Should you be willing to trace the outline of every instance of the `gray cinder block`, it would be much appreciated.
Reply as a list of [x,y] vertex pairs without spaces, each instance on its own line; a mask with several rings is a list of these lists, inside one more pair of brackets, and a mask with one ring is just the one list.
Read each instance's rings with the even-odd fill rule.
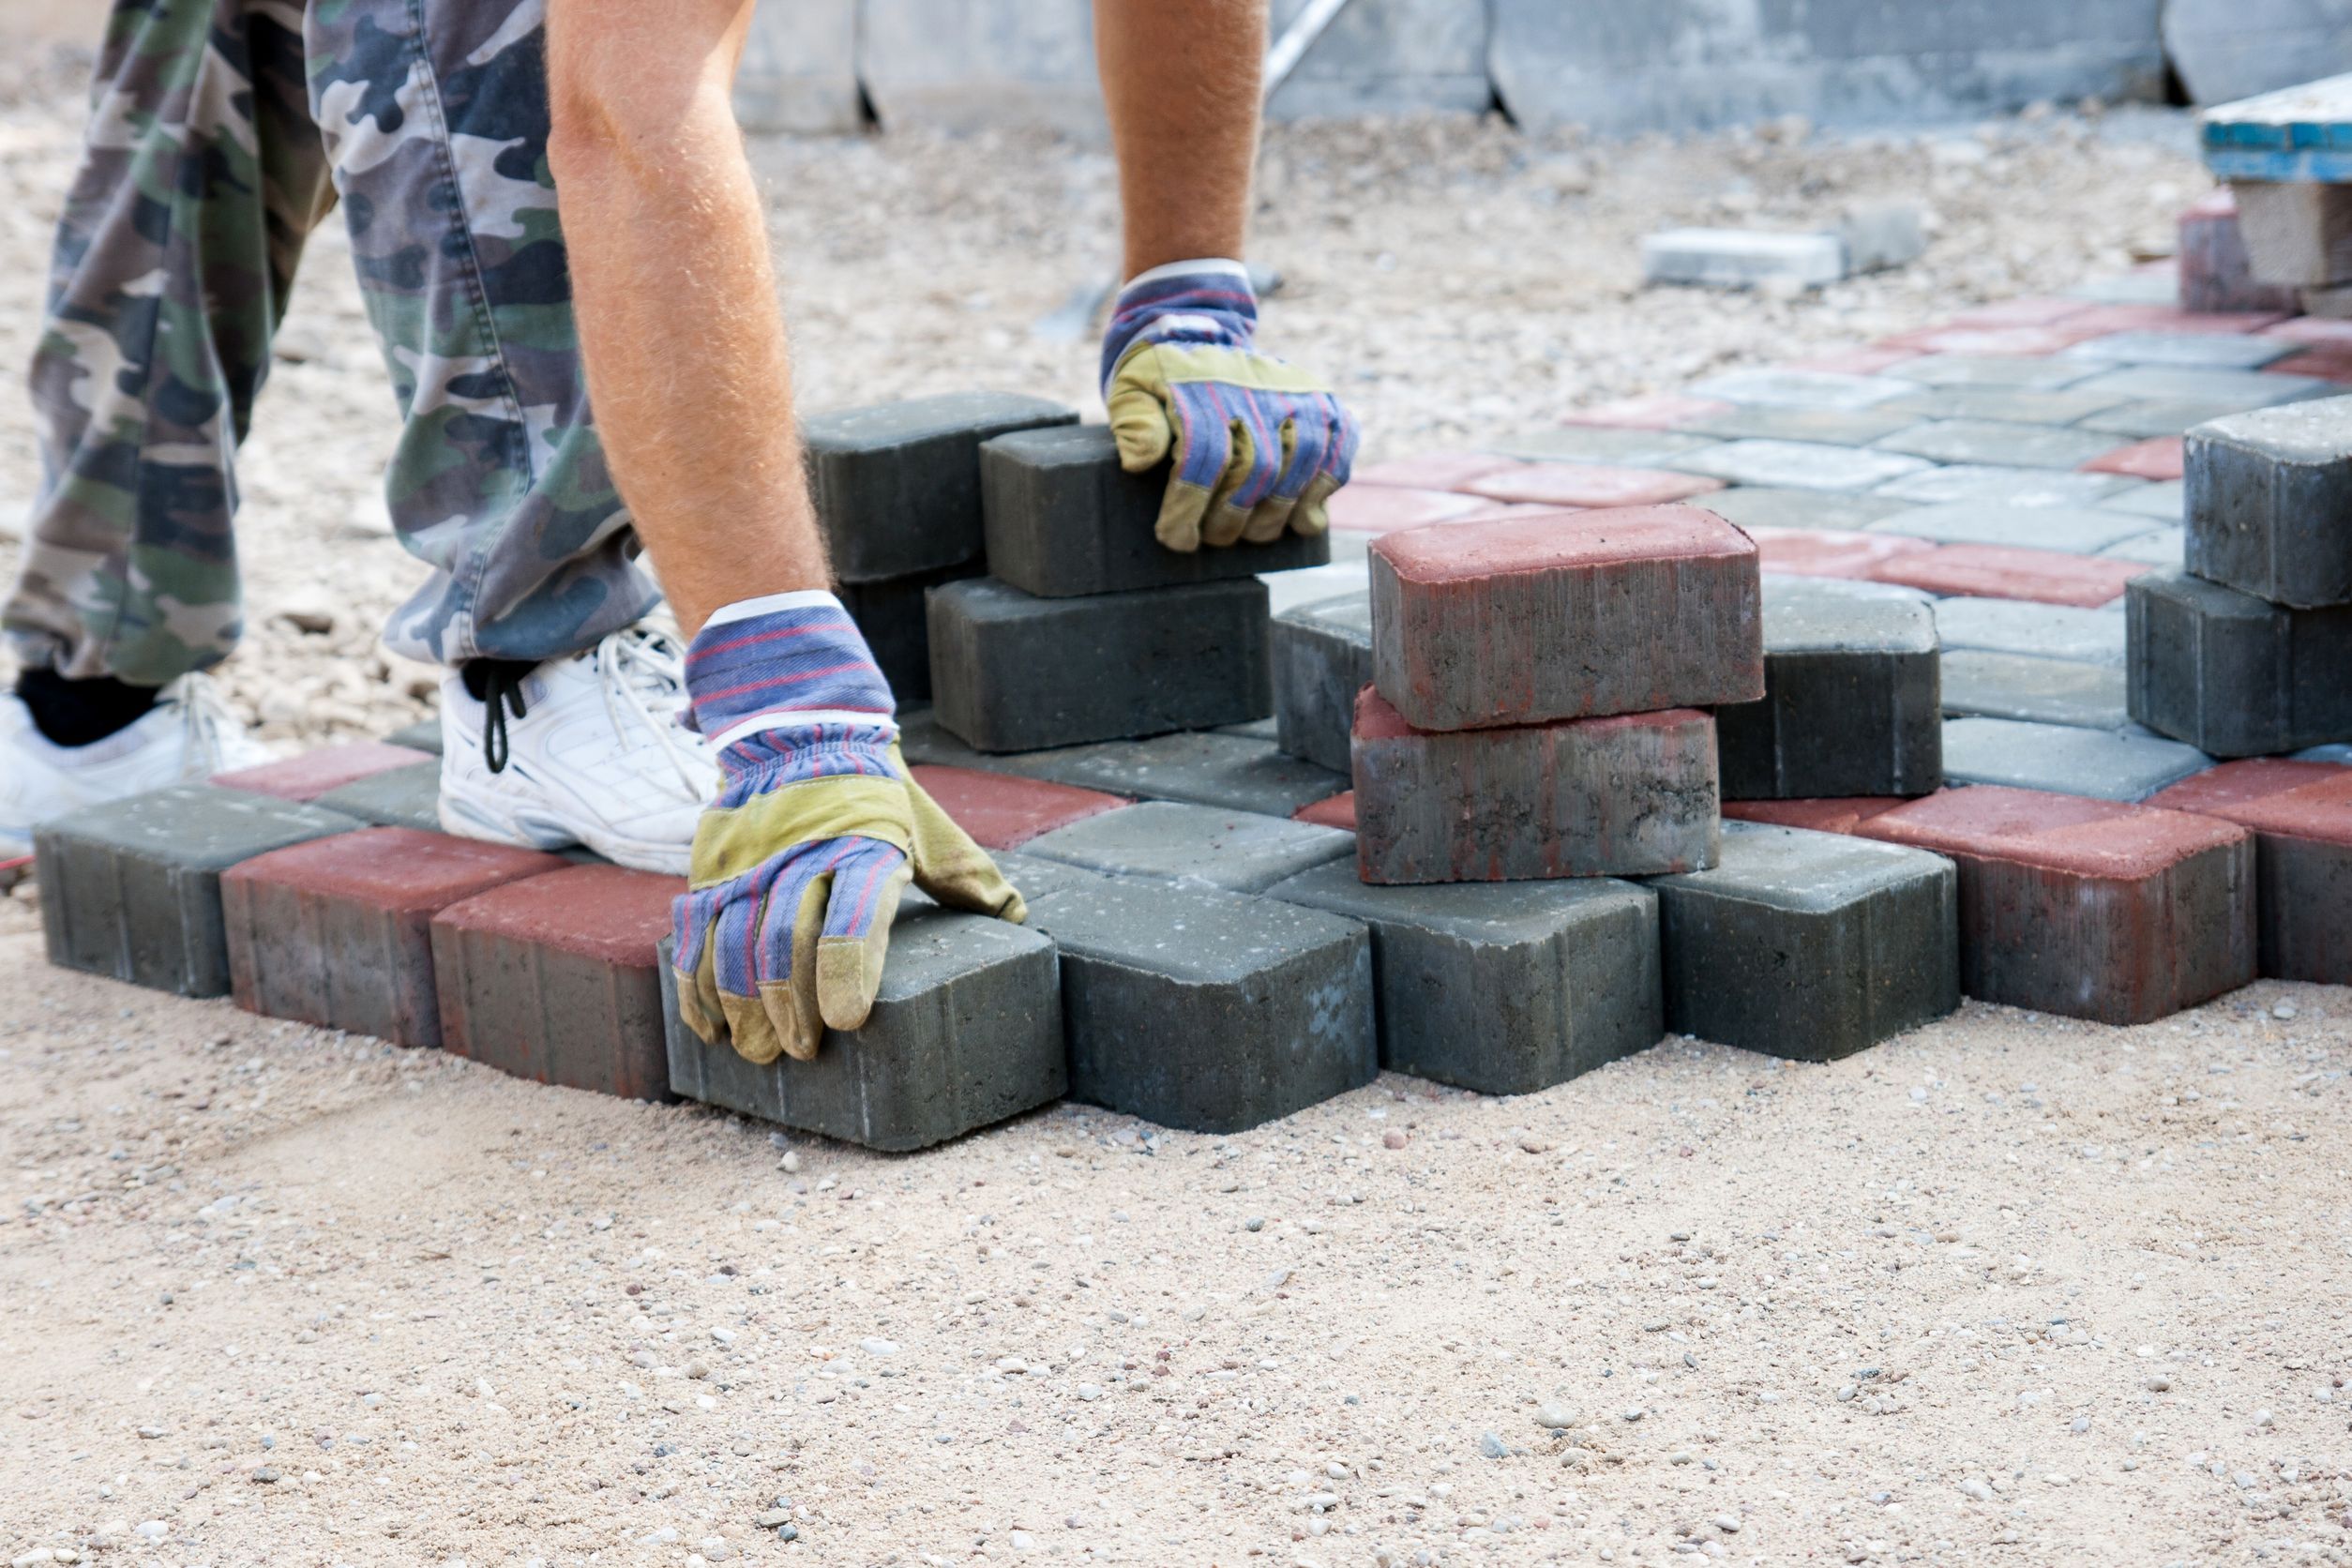
[[880,582],[838,584],[838,596],[865,638],[893,692],[900,703],[929,701],[932,694],[927,595],[931,588],[982,575],[979,563],[967,564]]
[[873,1149],[897,1153],[928,1147],[1057,1100],[1067,1089],[1056,953],[1050,939],[1027,927],[932,906],[902,918],[894,927],[881,988],[867,1024],[852,1033],[828,1032],[814,1060],[752,1064],[727,1045],[705,1044],[678,1017],[671,942],[662,943],[660,967],[671,1089],[679,1095]]
[[1058,866],[1035,876],[1028,856],[1003,856],[1006,874],[1030,893],[1031,925],[1053,940],[1060,954],[1070,1096],[1179,1129],[1215,1133],[1239,1132],[1368,1084],[1379,1072],[1369,933],[1357,922],[1278,900],[1161,882],[1110,879]]
[[341,812],[371,826],[395,826],[439,832],[440,762],[432,761],[391,769],[362,778],[320,796],[316,804],[324,808]]
[[1953,784],[1995,785],[2133,803],[2212,765],[2212,758],[2193,746],[2148,735],[2109,732],[2061,725],[1983,717],[1947,718],[1944,727],[1944,763],[1947,779]]
[[1938,786],[1942,778],[1938,643],[1932,607],[1907,598],[1862,597],[1809,580],[1767,575],[1762,595],[1767,693],[1761,701],[1718,708],[1715,716],[1723,799],[1925,794]]
[[182,785],[82,810],[38,827],[35,845],[48,956],[53,964],[195,998],[225,995],[232,984],[219,883],[220,872],[265,852],[364,826],[357,819],[324,807],[203,785]]
[[2006,464],[1970,463],[1931,467],[1887,484],[1875,493],[1922,506],[1954,503],[1971,503],[2017,507],[2091,507],[2143,482],[2123,475],[2075,472]]
[[1059,861],[1101,873],[1183,882],[1240,892],[1259,892],[1310,867],[1347,857],[1354,848],[1353,837],[1342,830],[1270,816],[1173,802],[1149,802],[1090,817],[1046,834],[1022,846],[1027,857]]
[[2352,396],[2270,408],[2214,421],[2188,431],[2186,449],[2187,568],[2198,576],[2277,603],[2307,609],[2352,603]]
[[386,743],[437,755],[443,751],[442,720],[436,715],[401,729],[385,737]]
[[1269,896],[1359,920],[1371,931],[1381,1065],[1389,1069],[1494,1094],[1531,1093],[1655,1044],[1663,1030],[1655,894],[1636,884],[1617,881],[1384,887],[1363,884],[1350,865],[1336,862],[1277,883]]
[[1109,742],[1005,760],[1020,775],[1148,800],[1174,801],[1282,818],[1349,789],[1348,775],[1284,754],[1271,738],[1229,731],[1183,731],[1144,740]]
[[2352,738],[2352,604],[2315,610],[2290,609],[2185,573],[2158,571],[2134,580],[2127,588],[2130,716],[2148,727],[2223,758],[2278,754]]
[[1942,659],[1943,706],[1945,714],[2018,719],[2106,731],[2120,730],[2128,721],[2125,671],[2118,667],[1983,650],[1945,650]]
[[1067,426],[1018,432],[992,440],[981,449],[981,471],[987,560],[990,575],[1031,595],[1059,597],[1176,586],[1324,565],[1332,560],[1329,537],[1287,532],[1277,540],[1178,552],[1160,544],[1153,532],[1169,476],[1167,467],[1129,475],[1120,465],[1115,439],[1105,426]]
[[2146,531],[2146,520],[2109,509],[2051,505],[2016,505],[1968,501],[1916,507],[1885,518],[1872,524],[1869,531],[1923,538],[1941,543],[1966,543],[2091,554]]
[[1705,498],[1707,508],[1744,529],[1762,528],[1836,530],[1862,530],[1884,516],[1908,509],[1908,504],[1899,499],[1864,494],[1787,488],[1741,486],[1711,494]]
[[1866,408],[1918,391],[1918,384],[1890,376],[1864,376],[1838,372],[1752,367],[1729,371],[1695,384],[1687,389],[1691,395],[1741,404],[1787,407],[1851,410]]
[[1843,279],[1847,272],[1846,246],[1837,234],[1825,233],[1802,234],[1702,228],[1667,230],[1644,236],[1639,246],[1644,277],[1651,283],[1745,287],[1770,284],[1808,290]]
[[[2242,412],[2333,395],[2340,390],[2325,379],[2261,371],[2149,366],[2131,366],[2104,371],[2075,384],[2071,389],[2090,394],[2113,394],[2135,402],[2198,403]],[[2094,428],[2115,428],[2103,422]]]
[[1371,682],[1372,648],[1369,590],[1304,606],[1275,616],[1270,632],[1278,744],[1284,752],[1343,774],[1349,770],[1349,734],[1357,692]]
[[935,716],[947,730],[983,752],[1021,751],[1246,722],[1272,714],[1267,589],[1254,579],[1056,600],[1031,596],[989,578],[954,583],[930,591],[927,608]]
[[1666,1024],[1669,1030],[1772,1055],[1808,1061],[1836,1060],[1952,1011],[1959,1003],[1958,882],[1952,862],[1928,852],[1799,829],[1733,822],[1724,823],[1721,864],[1710,870],[1658,879]]
[[1934,606],[1937,631],[1944,650],[1972,649],[2121,667],[2125,657],[2125,619],[2118,609],[2090,609],[1995,598],[1953,597]]
[[[1860,492],[1929,469],[1925,460],[1893,452],[1802,440],[1738,439],[1674,458],[1671,465],[1680,470],[1719,477],[1737,485]],[[1712,497],[1701,497],[1701,504],[1711,504]]]
[[2301,345],[2286,339],[2233,332],[2122,331],[2079,342],[2063,351],[2062,358],[2088,363],[2159,366],[2197,369],[2255,369],[2299,352]]
[[2115,443],[2103,433],[1968,419],[1933,420],[1877,442],[1877,448],[1952,463],[1985,463],[2073,470],[2113,450]]
[[884,582],[977,560],[984,550],[978,449],[988,440],[1018,430],[1075,423],[1076,413],[1048,400],[1010,394],[971,392],[817,415],[802,423],[812,497],[837,579],[845,583]]

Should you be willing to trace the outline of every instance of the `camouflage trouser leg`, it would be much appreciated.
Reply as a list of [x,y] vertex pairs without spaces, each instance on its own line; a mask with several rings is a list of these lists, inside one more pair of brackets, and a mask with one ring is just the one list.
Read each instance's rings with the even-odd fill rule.
[[382,343],[406,424],[386,481],[391,515],[405,547],[435,567],[433,579],[393,615],[384,641],[410,656],[453,662],[477,655],[531,660],[573,652],[641,617],[658,597],[632,560],[636,544],[591,420],[572,315],[570,277],[549,171],[544,0],[309,0],[307,38],[313,108],[343,200],[364,297]]
[[546,657],[576,650],[639,617],[655,602],[591,422],[571,321],[568,274],[544,153],[548,123],[540,0],[117,0],[83,163],[60,232],[51,320],[34,371],[47,481],[6,622],[30,661],[155,685],[223,657],[237,635],[232,456],[246,430],[301,240],[340,191],[365,295],[405,422],[386,487],[399,537],[434,574],[386,627],[388,644],[417,658]]
[[31,375],[43,457],[43,487],[5,622],[29,664],[157,686],[223,657],[239,632],[236,566],[229,521],[235,499],[232,460],[268,367],[270,343],[304,238],[334,202],[325,156],[308,107],[298,11],[231,0],[117,0],[98,65],[84,152],[56,234],[47,321]]

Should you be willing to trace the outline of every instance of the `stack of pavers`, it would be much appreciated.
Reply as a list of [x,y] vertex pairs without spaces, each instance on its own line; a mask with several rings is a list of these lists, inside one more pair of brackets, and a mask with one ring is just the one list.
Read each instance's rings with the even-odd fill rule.
[[2352,983],[2352,769],[2339,765],[2352,738],[2352,397],[2254,410],[2193,429],[2186,442],[2186,569],[2155,571],[2132,582],[2127,596],[2129,704],[2134,720],[2224,760],[2301,757],[2302,761],[2233,761],[2168,789],[2152,802],[2223,817],[2256,831],[2260,854],[2260,961],[2263,973],[2287,978]]
[[[1789,1057],[1834,1059],[1942,1014],[1957,1004],[1954,874],[1940,857],[1785,826],[1721,822],[1726,787],[1769,795],[1847,788],[1917,794],[1938,783],[1933,624],[1912,600],[1802,584],[1778,608],[1765,597],[1755,542],[1719,516],[1691,505],[1530,514],[1389,533],[1371,548],[1366,683],[1354,695],[1350,741],[1358,849],[1353,887],[1326,871],[1320,901],[1372,924],[1380,971],[1384,1057],[1392,1067],[1465,1080],[1443,1055],[1480,1043],[1490,1055],[1530,1062],[1525,1042],[1478,1041],[1460,1001],[1409,1037],[1396,1021],[1426,1011],[1427,975],[1389,957],[1399,937],[1432,920],[1554,922],[1574,946],[1576,927],[1656,900],[1664,1024],[1670,1029]],[[1347,601],[1295,611],[1287,636],[1300,644],[1352,614]],[[1298,681],[1305,710],[1336,684],[1327,675]],[[1642,985],[1629,970],[1613,986],[1627,997]]]

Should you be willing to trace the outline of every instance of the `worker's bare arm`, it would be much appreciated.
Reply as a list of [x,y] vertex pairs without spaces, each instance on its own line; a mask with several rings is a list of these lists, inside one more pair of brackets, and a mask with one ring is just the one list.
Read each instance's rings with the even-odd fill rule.
[[1243,255],[1259,116],[1259,98],[1268,14],[1267,0],[1094,0],[1098,62],[1120,170],[1125,219],[1125,277],[1171,262],[1208,257],[1239,258]]
[[787,342],[758,194],[729,102],[754,0],[549,0],[550,158],[569,254],[576,319],[596,422],[620,490],[688,637],[716,608],[761,595],[827,586],[827,574],[792,421]]

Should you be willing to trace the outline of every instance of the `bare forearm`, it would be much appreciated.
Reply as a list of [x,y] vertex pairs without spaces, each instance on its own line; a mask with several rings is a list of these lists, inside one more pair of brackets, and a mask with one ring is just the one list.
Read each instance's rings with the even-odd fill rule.
[[689,0],[679,6],[560,0],[550,7],[550,80],[555,100],[550,156],[569,255],[578,326],[595,415],[619,488],[683,627],[690,637],[717,607],[752,596],[826,585],[827,575],[792,420],[788,348],[758,195],[727,98],[748,5],[733,0]]
[[1094,0],[1098,62],[1121,177],[1127,277],[1173,260],[1243,256],[1259,118],[1259,94],[1267,31],[1267,0]]

